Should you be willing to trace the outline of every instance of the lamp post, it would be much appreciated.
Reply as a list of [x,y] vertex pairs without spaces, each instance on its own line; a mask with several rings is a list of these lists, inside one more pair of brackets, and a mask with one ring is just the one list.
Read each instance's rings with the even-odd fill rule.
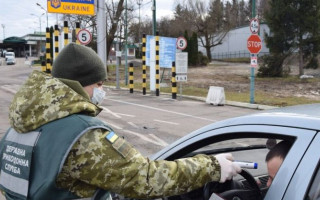
[[3,41],[5,38],[5,24],[1,24],[1,25],[3,29]]
[[40,45],[39,54],[41,51],[42,40],[41,35],[41,17],[46,13],[42,13],[42,14],[38,16],[32,13],[29,15],[35,16],[39,18],[40,30],[39,34],[40,36]]
[[47,27],[49,27],[48,24],[48,11],[44,8],[38,3],[35,4],[40,7],[40,8],[46,12],[46,15]]

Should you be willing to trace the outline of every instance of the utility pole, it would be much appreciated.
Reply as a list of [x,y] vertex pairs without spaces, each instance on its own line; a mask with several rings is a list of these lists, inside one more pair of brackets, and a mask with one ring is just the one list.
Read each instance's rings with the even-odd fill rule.
[[[250,103],[253,104],[254,104],[255,100],[254,99],[255,83],[255,74],[254,70],[255,71],[254,67],[251,67],[251,72],[250,87]],[[255,18],[256,14],[255,13],[255,0],[252,0],[252,18]]]
[[125,2],[125,85],[128,85],[128,64],[127,49],[127,22],[128,24],[127,19],[127,0]]
[[105,65],[106,67],[107,65],[107,55],[106,51],[107,47],[106,38],[107,38],[106,29],[106,24],[105,1],[103,0],[98,0],[97,3],[97,45],[97,52],[99,56]]
[[141,42],[141,31],[140,33],[141,27],[141,21],[140,14],[140,10],[142,3],[143,0],[137,0],[137,3],[139,7],[139,24],[138,37],[139,41],[138,39],[140,45]]
[[152,8],[153,14],[153,32],[152,32],[155,37],[156,33],[156,0],[153,0],[153,4]]

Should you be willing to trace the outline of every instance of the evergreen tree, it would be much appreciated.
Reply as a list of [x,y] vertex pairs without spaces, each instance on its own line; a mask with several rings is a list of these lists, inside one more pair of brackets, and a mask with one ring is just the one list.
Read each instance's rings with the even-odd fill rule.
[[[270,0],[270,9],[265,14],[265,19],[270,29],[270,34],[265,36],[267,46],[270,50],[270,56],[281,58],[280,62],[273,62],[265,65],[265,69],[270,67],[270,71],[282,72],[282,66],[285,58],[293,53],[297,52],[299,56],[299,74],[303,75],[304,58],[312,53],[313,56],[318,53],[320,43],[319,36],[319,28],[320,20],[319,22],[320,9],[319,4],[320,0]],[[275,74],[272,76],[280,76],[283,74]],[[281,68],[275,71],[273,68]],[[275,66],[274,63],[278,63],[278,66]]]
[[192,54],[190,56],[190,60],[191,60],[193,65],[197,65],[199,64],[198,60],[199,62],[198,55],[198,37],[196,33],[194,31],[190,39],[190,44],[191,42],[190,46],[191,48],[188,54]]

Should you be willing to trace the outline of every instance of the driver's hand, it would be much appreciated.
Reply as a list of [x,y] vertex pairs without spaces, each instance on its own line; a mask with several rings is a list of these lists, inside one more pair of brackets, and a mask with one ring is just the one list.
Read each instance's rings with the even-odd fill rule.
[[234,160],[232,154],[230,153],[226,153],[222,154],[219,154],[215,156],[219,163],[221,168],[221,177],[219,182],[223,184],[226,180],[230,180],[234,176],[241,172],[241,169],[239,165],[235,163],[231,162]]

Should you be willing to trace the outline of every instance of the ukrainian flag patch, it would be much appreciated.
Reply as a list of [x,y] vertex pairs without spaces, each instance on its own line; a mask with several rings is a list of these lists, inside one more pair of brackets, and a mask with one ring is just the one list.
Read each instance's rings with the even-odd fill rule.
[[119,137],[120,136],[116,135],[112,130],[107,136],[106,134],[106,138],[109,142],[114,143]]

